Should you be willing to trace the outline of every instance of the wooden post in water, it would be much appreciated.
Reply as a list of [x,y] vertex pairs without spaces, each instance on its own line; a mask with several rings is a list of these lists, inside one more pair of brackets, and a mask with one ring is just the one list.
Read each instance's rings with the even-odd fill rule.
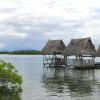
[[67,59],[68,61],[67,56],[64,56],[64,61],[66,62],[64,62],[66,67],[70,68],[68,67],[68,63]]
[[44,59],[44,54],[43,57],[43,65],[45,68]]
[[83,61],[82,56],[83,55],[79,56],[81,65],[82,68],[83,66]]

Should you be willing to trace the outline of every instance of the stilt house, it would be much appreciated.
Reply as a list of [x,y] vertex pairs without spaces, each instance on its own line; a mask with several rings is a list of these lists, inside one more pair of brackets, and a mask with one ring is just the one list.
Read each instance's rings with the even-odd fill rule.
[[46,65],[51,67],[54,66],[52,67],[56,66],[60,66],[64,65],[64,59],[62,55],[61,55],[63,51],[66,47],[63,41],[61,40],[48,40],[48,41],[45,46],[44,46],[42,50],[43,56],[43,63],[45,67]]
[[67,65],[69,66],[73,66],[76,67],[74,66],[78,67],[76,66],[80,67],[84,66],[82,67],[91,66],[91,67],[94,66],[94,62],[95,54],[96,51],[94,46],[91,40],[91,38],[81,38],[79,39],[72,39],[66,48],[63,53],[67,60],[65,61],[67,61]]

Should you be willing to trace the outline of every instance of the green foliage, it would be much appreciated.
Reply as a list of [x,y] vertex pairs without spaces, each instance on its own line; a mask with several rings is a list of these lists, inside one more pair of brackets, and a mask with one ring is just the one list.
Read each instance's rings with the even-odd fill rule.
[[7,86],[9,84],[13,86],[14,84],[14,86],[18,86],[19,85],[20,86],[22,82],[22,78],[19,74],[18,76],[18,73],[14,66],[10,63],[3,61],[1,61],[0,64],[0,84],[4,85],[2,86]]
[[17,87],[18,86],[14,87],[10,88],[10,89],[7,87],[1,86],[0,89],[0,100],[21,100],[20,92],[21,93],[22,93],[22,89]]

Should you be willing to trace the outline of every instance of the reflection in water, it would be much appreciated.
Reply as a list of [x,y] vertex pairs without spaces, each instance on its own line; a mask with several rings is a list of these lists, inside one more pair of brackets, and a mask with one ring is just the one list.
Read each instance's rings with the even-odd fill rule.
[[1,55],[0,58],[1,58],[5,61],[12,62],[16,67],[16,68],[21,74],[23,78],[23,86],[22,84],[23,92],[20,94],[13,93],[8,94],[8,93],[1,94],[1,91],[0,94],[0,100],[99,100],[100,98],[100,71],[99,69],[95,70],[81,70],[83,71],[78,70],[74,70],[70,69],[70,70],[62,68],[57,68],[59,69],[53,68],[44,68],[44,71],[43,69],[42,58],[43,60],[42,56],[26,55]]
[[0,100],[21,100],[20,94],[19,93],[23,91],[17,88],[15,89],[13,88],[14,89],[9,89],[5,87],[1,86],[3,87],[0,87]]
[[54,96],[58,96],[58,94],[62,94],[59,96],[63,96],[65,94],[66,96],[66,93],[70,93],[68,94],[72,97],[76,97],[92,95],[92,93],[94,90],[96,81],[95,77],[94,70],[81,70],[83,71],[79,70],[72,70],[72,69],[70,70],[62,68],[44,68],[43,74],[43,78],[42,81],[44,85],[43,85],[46,90],[49,94],[50,95]]
[[18,95],[14,94],[1,94],[0,92],[0,100],[21,100],[20,95],[16,94]]

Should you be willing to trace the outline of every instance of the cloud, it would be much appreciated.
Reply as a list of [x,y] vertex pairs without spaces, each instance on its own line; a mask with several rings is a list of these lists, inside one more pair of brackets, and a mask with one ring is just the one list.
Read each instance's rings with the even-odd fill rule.
[[[69,33],[73,28],[74,27],[75,27],[77,31],[79,28],[79,24],[81,28],[82,24],[81,26],[81,19],[79,22],[72,20],[68,21],[70,20],[57,19],[49,17],[49,18],[36,17],[32,16],[30,17],[26,17],[24,14],[23,18],[19,19],[21,18],[17,16],[5,21],[4,23],[4,20],[1,24],[0,31],[1,29],[0,34],[0,36],[3,37],[3,39],[0,40],[2,41],[4,40],[4,37],[8,39],[3,42],[5,42],[7,46],[9,46],[8,43],[11,44],[12,44],[13,48],[15,49],[13,44],[14,43],[18,42],[19,45],[16,45],[16,48],[24,47],[22,48],[24,49],[28,48],[29,49],[28,47],[30,47],[30,49],[35,49],[35,47],[39,49],[39,47],[41,47],[44,43],[45,42],[49,39],[61,39],[61,37],[63,38],[64,36],[69,37],[70,35],[70,33],[68,35],[68,31]],[[33,43],[37,42],[35,43],[37,43],[36,47],[35,44],[33,47]],[[24,44],[26,47],[23,46]],[[75,34],[74,31],[73,34]],[[21,45],[22,42],[22,46]],[[13,43],[12,42],[13,40]]]
[[87,37],[91,37],[94,43],[94,44],[99,45],[100,41],[99,42],[100,32],[100,27],[99,29],[100,23],[100,7],[99,0],[81,0],[83,1],[77,0],[30,0],[1,0],[0,3],[0,14],[1,12],[0,19],[0,43],[2,44],[0,47],[1,51],[3,49],[7,50],[26,49],[41,49],[45,42],[49,39],[63,39],[67,45],[71,38],[78,38]]

